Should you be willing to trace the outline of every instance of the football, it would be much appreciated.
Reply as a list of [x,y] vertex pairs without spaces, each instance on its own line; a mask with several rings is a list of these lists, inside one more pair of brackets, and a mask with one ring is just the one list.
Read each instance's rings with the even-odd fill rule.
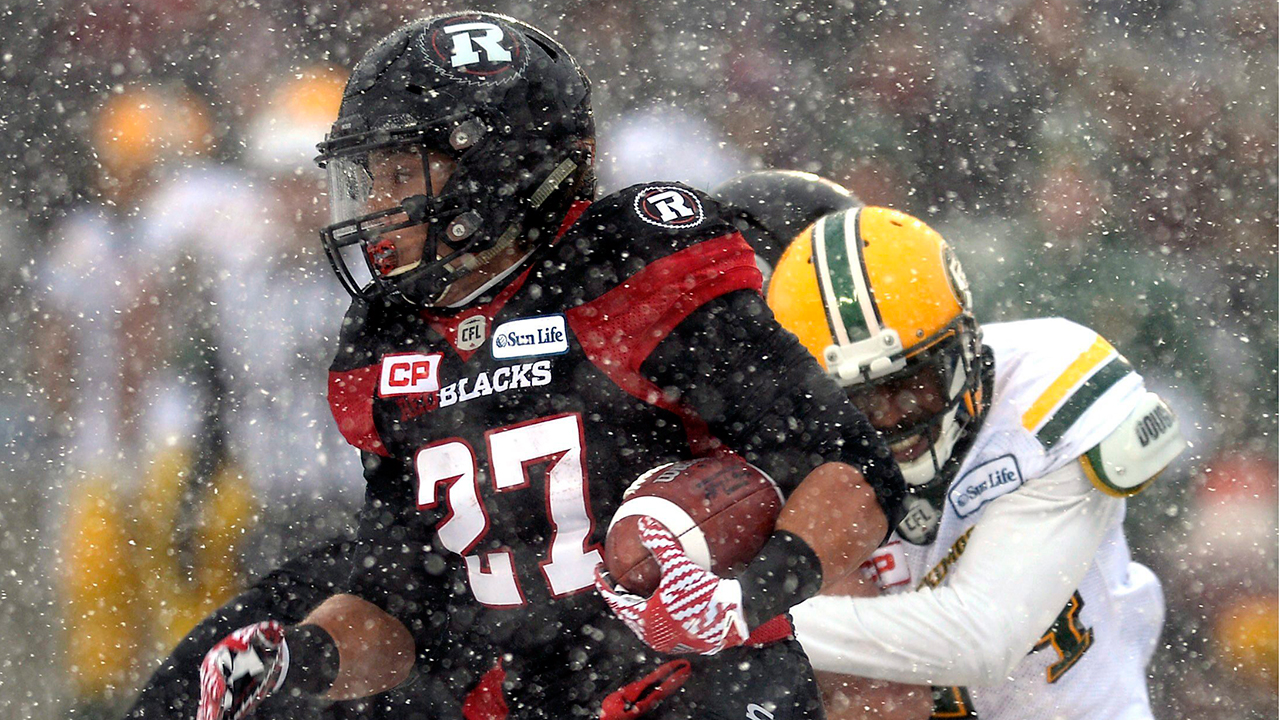
[[623,501],[610,523],[605,542],[605,567],[616,582],[631,593],[648,596],[656,589],[660,573],[656,562],[640,540],[638,521],[640,516],[648,516],[659,521],[679,538],[686,553],[696,562],[723,577],[732,577],[754,558],[772,532],[783,503],[781,491],[766,474],[736,456],[721,456],[666,464],[652,469],[639,478],[625,491]]

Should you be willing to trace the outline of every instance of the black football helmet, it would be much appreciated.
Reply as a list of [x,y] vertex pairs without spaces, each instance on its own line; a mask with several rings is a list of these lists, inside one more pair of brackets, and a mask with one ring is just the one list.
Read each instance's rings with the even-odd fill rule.
[[[388,297],[419,307],[435,307],[451,285],[519,241],[535,246],[551,241],[574,199],[590,199],[594,192],[594,130],[588,79],[564,48],[542,32],[510,17],[484,12],[461,12],[434,16],[411,23],[386,36],[360,60],[346,86],[339,115],[316,158],[329,176],[331,223],[320,231],[324,248],[343,286],[356,298]],[[387,183],[377,176],[380,157],[407,152],[421,157],[422,173],[413,184]],[[424,225],[426,242],[421,260],[399,263],[394,235]],[[428,153],[449,158],[454,168],[444,185],[432,193]],[[376,205],[375,185],[390,185],[377,191],[384,201]],[[508,271],[485,287],[511,275]]]
[[741,175],[724,183],[712,191],[712,195],[729,206],[736,226],[760,258],[771,268],[775,266],[792,239],[824,215],[861,206],[862,202],[844,187],[811,173],[782,170],[766,170]]

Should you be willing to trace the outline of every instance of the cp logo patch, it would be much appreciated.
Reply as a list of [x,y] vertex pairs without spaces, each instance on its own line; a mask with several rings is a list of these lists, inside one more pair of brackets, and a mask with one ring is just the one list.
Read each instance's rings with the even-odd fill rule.
[[634,208],[640,219],[649,224],[667,228],[679,228],[697,225],[706,219],[702,204],[694,194],[682,188],[668,186],[647,188],[635,196]]
[[422,36],[423,51],[430,63],[443,73],[473,83],[504,82],[522,74],[527,62],[527,53],[519,38],[509,27],[478,16],[463,15],[444,19]]

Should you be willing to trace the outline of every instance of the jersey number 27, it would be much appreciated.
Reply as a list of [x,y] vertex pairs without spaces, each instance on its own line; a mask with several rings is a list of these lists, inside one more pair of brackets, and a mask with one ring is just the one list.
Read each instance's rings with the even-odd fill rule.
[[[588,547],[594,523],[588,504],[583,425],[579,414],[573,413],[544,418],[487,432],[485,436],[494,491],[499,493],[528,491],[530,484],[525,468],[541,462],[548,463],[545,505],[553,531],[548,554],[538,565],[553,597],[572,594],[593,586],[595,567],[603,561],[598,547]],[[464,558],[471,590],[478,602],[491,607],[513,607],[525,603],[510,550],[478,553],[474,550],[489,528],[489,517],[482,503],[476,454],[468,442],[454,438],[420,448],[414,458],[418,483],[417,505],[420,510],[434,509],[443,498],[449,512],[436,530],[442,546]]]

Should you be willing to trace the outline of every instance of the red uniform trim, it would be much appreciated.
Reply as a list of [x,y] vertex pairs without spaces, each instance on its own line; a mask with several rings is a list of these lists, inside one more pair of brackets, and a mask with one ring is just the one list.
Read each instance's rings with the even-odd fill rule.
[[499,663],[484,675],[474,688],[470,691],[464,700],[461,713],[466,720],[505,720],[509,715],[509,710],[504,698],[502,684],[505,677],[505,671]]
[[678,413],[684,420],[691,448],[695,454],[704,454],[714,449],[706,424],[691,411],[668,400],[658,387],[640,373],[640,365],[671,331],[700,306],[720,295],[743,289],[760,291],[762,280],[753,252],[739,233],[734,232],[702,242],[651,263],[619,286],[590,302],[566,312],[568,322],[588,358],[619,387],[628,393],[658,407]]
[[572,203],[554,238],[558,242],[561,237],[573,226],[585,211],[589,208],[592,203],[590,201],[580,200]]
[[664,664],[641,680],[629,684],[609,694],[602,702],[600,720],[628,720],[642,716],[651,710],[663,700],[676,692],[681,687],[691,674],[691,664],[688,660],[678,659]]
[[344,438],[355,448],[383,456],[389,456],[389,452],[380,439],[373,416],[373,406],[379,380],[380,368],[379,364],[342,372],[331,371],[329,375],[328,396],[331,411]]
[[763,623],[751,631],[750,635],[743,643],[750,647],[759,647],[769,645],[793,637],[794,633],[794,628],[788,615],[780,615]]

